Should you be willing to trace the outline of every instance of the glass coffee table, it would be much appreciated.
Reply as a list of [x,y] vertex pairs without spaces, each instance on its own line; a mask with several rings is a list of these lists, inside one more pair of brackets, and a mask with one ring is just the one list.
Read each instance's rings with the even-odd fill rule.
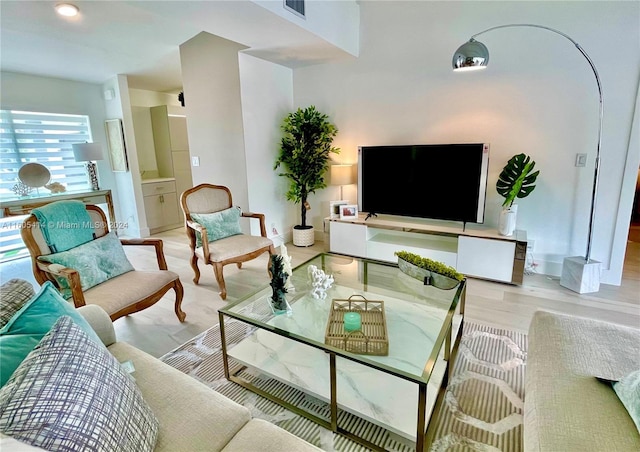
[[[384,451],[390,436],[404,444],[414,444],[417,451],[427,450],[432,440],[434,422],[439,412],[462,333],[466,286],[465,280],[452,290],[441,290],[405,275],[395,264],[331,254],[321,254],[295,268],[291,277],[294,288],[286,295],[292,310],[276,316],[270,307],[271,289],[269,285],[246,297],[219,310],[225,377],[371,449]],[[365,334],[345,334],[345,342],[327,344],[327,327],[334,299],[343,306],[348,299],[358,301],[367,300],[375,307],[383,305],[388,349],[386,355],[353,353],[348,350],[354,342],[368,341]],[[312,297],[308,269],[312,264],[336,279],[322,300]],[[366,316],[362,314],[362,332],[367,331]]]

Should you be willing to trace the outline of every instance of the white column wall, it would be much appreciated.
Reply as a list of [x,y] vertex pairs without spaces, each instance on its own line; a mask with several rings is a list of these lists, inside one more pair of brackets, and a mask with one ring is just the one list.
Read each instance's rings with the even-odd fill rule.
[[180,50],[186,113],[189,122],[188,133],[191,156],[200,158],[200,167],[192,167],[193,184],[209,183],[227,186],[231,191],[235,205],[248,209],[247,169],[244,148],[244,138],[242,112],[240,93],[240,79],[238,59],[238,52],[246,47],[237,43],[203,32],[181,45]]
[[[296,218],[297,207],[285,198],[288,187],[288,179],[278,176],[279,170],[273,171],[273,167],[278,154],[282,135],[280,126],[284,117],[293,109],[293,71],[289,68],[241,53],[239,57],[241,88],[242,110],[245,138],[244,137],[247,168],[248,207],[252,211],[265,214],[267,233],[276,246],[291,240],[291,228],[299,222]],[[259,225],[252,220],[252,234],[259,234]]]
[[[490,142],[491,148],[486,224],[495,227],[502,200],[494,186],[502,167],[512,155],[523,152],[532,156],[541,172],[535,192],[519,202],[517,227],[528,231],[529,238],[535,240],[533,256],[541,273],[558,275],[564,256],[585,254],[598,125],[598,95],[594,76],[586,60],[568,40],[549,31],[526,28],[497,30],[478,37],[491,50],[491,65],[482,72],[452,73],[451,64],[453,52],[473,34],[496,25],[511,23],[533,23],[555,28],[576,39],[594,60],[602,80],[605,102],[601,171],[592,258],[604,262],[603,283],[619,284],[629,215],[628,200],[633,194],[632,178],[622,178],[627,169],[638,169],[638,140],[629,141],[640,69],[639,2],[438,2],[380,1],[361,3],[360,55],[358,59],[296,69],[294,73],[294,105],[303,107],[312,104],[330,116],[340,131],[334,144],[343,149],[339,161],[354,162],[358,145],[433,143]],[[574,167],[576,153],[588,153],[588,165],[583,168]],[[318,192],[314,205],[330,200],[333,191]],[[320,227],[320,217],[313,216],[314,226]],[[447,175],[455,179],[455,167]],[[617,223],[625,223],[615,235]]]

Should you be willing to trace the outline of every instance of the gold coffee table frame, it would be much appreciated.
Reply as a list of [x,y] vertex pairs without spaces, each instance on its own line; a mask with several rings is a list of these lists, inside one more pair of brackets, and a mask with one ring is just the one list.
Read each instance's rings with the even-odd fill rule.
[[[339,426],[338,419],[336,360],[337,356],[411,382],[418,386],[418,407],[416,431],[416,451],[427,451],[433,440],[435,422],[438,418],[448,383],[453,372],[453,368],[463,330],[466,292],[466,279],[456,288],[450,291],[456,291],[421,376],[417,376],[382,364],[366,360],[366,355],[356,355],[278,328],[256,319],[234,312],[233,309],[264,289],[218,310],[225,377],[229,380],[288,409],[297,414],[309,419],[334,432],[345,436],[373,450],[384,451],[384,448]],[[243,365],[231,372],[229,364],[225,326],[225,317],[229,317],[323,351],[329,355],[330,390],[330,420],[326,420],[292,404],[285,400],[258,387],[238,375],[248,367]],[[427,398],[427,388],[442,351],[446,364],[434,406],[429,419],[426,418]],[[398,267],[394,264],[357,258],[353,259],[364,263],[363,282],[366,290],[368,284],[368,263],[392,267]],[[315,257],[295,268],[294,274],[307,266],[319,257]],[[460,322],[454,336],[454,317],[458,308]],[[339,255],[323,254],[319,256],[324,266],[326,257],[345,258]]]

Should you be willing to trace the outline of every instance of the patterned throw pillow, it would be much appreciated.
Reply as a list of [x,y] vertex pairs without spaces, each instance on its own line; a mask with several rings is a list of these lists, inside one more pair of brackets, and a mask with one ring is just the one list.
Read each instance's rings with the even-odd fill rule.
[[[127,272],[134,270],[125,253],[122,245],[114,233],[110,232],[109,234],[66,251],[39,257],[39,260],[57,264],[77,270],[80,275],[82,289],[87,290],[103,282]],[[65,278],[57,278],[62,290],[70,288]],[[67,291],[63,294],[68,298],[71,294]]]
[[125,451],[136,452],[153,450],[157,439],[159,424],[134,381],[121,367],[117,360],[103,347],[97,345],[65,315],[55,325],[23,362],[5,386],[0,391],[0,431],[26,443],[49,450],[76,451],[84,450],[101,451]]
[[[239,222],[241,211],[239,207],[235,206],[218,212],[202,214],[192,213],[191,218],[206,229],[208,242],[210,242],[234,235],[243,234]],[[202,242],[199,232],[196,235],[196,247],[202,246]]]
[[12,279],[4,283],[0,288],[0,328],[4,327],[15,313],[19,311],[24,304],[35,295],[34,287],[27,281],[20,279]]

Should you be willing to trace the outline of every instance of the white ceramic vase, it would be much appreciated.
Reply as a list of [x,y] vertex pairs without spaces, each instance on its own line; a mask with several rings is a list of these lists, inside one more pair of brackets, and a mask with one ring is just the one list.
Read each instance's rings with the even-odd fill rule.
[[510,236],[514,233],[516,226],[517,209],[518,205],[514,204],[512,206],[507,208],[503,208],[500,213],[498,228],[499,234],[505,236]]

